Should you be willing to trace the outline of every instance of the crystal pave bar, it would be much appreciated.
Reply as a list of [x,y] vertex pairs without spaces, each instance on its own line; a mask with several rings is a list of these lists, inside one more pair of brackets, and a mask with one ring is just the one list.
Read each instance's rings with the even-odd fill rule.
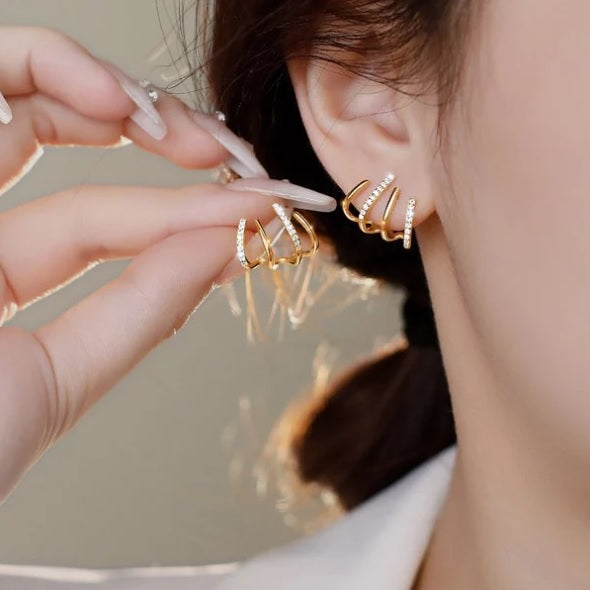
[[290,237],[296,249],[296,250],[300,250],[302,246],[301,241],[294,225],[283,206],[277,203],[275,203],[272,205],[275,212],[282,222]]
[[[302,244],[301,240],[286,208],[275,202],[272,207],[291,239],[295,248],[295,252],[300,256],[302,251]],[[247,222],[247,218],[242,218],[239,222],[236,237],[237,258],[243,268],[252,269],[258,266],[259,260],[253,263],[248,260],[245,250],[245,233]],[[276,235],[272,237],[276,240]],[[270,244],[273,243],[271,238]]]
[[368,212],[371,207],[383,192],[393,181],[395,177],[394,173],[389,173],[386,177],[372,192],[365,202],[360,211],[358,216],[360,221],[364,221],[366,216]]
[[411,242],[413,221],[416,202],[416,199],[413,198],[409,200],[406,213],[404,233],[403,242],[403,247],[408,250],[411,246]]
[[240,263],[244,268],[249,268],[248,262],[246,258],[245,251],[245,245],[244,241],[245,239],[246,219],[242,218],[239,222],[237,234],[236,244],[237,248],[237,256]]

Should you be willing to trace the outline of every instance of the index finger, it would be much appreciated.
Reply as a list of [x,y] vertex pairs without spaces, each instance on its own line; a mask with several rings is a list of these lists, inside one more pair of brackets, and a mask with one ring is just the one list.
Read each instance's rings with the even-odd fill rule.
[[27,27],[0,27],[0,91],[6,96],[26,95],[35,92],[42,92],[72,107],[82,114],[102,120],[117,121],[129,116],[135,109],[135,105],[106,67],[77,42],[50,29]]

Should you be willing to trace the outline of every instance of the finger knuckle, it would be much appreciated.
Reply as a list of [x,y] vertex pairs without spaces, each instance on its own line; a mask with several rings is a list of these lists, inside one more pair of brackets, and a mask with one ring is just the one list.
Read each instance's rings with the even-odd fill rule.
[[[39,456],[65,431],[70,413],[66,397],[61,395],[57,372],[52,358],[42,341],[35,335],[15,326],[9,326],[0,330],[0,348],[3,357],[7,356],[12,359],[11,368],[13,386],[17,388],[28,409],[28,416],[35,428],[34,436]],[[18,351],[18,357],[4,352]]]
[[93,213],[92,203],[94,202],[93,196],[97,193],[100,187],[89,185],[77,185],[55,195],[57,207],[64,211],[64,215],[67,219],[70,228],[69,233],[71,241],[71,252],[76,254],[79,267],[107,258],[108,250],[102,234],[95,232],[94,225],[91,220]]
[[[4,310],[13,310],[19,306],[20,302],[16,291],[12,284],[11,280],[5,266],[0,259],[0,304],[2,308],[2,316],[9,312]],[[9,317],[3,317],[2,320],[6,321]]]
[[32,26],[27,28],[30,34],[39,40],[45,47],[58,46],[77,46],[77,43],[70,37],[52,28],[43,26]]
[[33,99],[32,104],[33,107],[31,119],[32,131],[37,141],[43,145],[54,145],[58,142],[59,136],[58,130],[53,120],[46,112],[46,111],[37,104],[38,102]]
[[67,382],[60,374],[56,363],[49,349],[39,335],[32,334],[39,360],[40,371],[44,385],[44,392],[43,399],[46,403],[47,419],[47,427],[44,438],[44,444],[46,449],[63,434],[69,430],[75,421],[73,407],[70,401],[71,397]]

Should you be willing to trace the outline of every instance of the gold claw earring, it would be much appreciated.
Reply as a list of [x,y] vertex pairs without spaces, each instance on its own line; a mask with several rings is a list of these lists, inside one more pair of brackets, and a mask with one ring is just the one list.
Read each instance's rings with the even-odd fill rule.
[[[236,239],[237,253],[238,260],[245,269],[252,270],[261,265],[265,265],[272,270],[276,270],[280,264],[299,265],[303,259],[314,255],[319,250],[319,240],[312,225],[296,210],[290,216],[284,207],[277,203],[273,203],[273,209],[280,220],[293,245],[293,252],[288,256],[277,256],[274,246],[275,240],[270,238],[259,220],[255,220],[256,230],[261,240],[264,251],[253,261],[248,260],[245,250],[245,234],[247,219],[243,217],[239,222]],[[294,219],[308,236],[310,241],[310,247],[305,249],[293,222]]]
[[356,208],[359,214],[354,213],[351,209],[352,201],[368,187],[370,180],[366,179],[357,184],[346,196],[341,204],[345,216],[350,220],[356,222],[363,233],[370,234],[380,234],[381,238],[389,243],[399,239],[403,239],[403,246],[406,250],[411,248],[412,236],[416,199],[412,198],[408,201],[404,231],[395,231],[388,228],[389,219],[399,199],[401,192],[398,186],[394,186],[389,196],[380,221],[378,222],[367,219],[376,203],[396,177],[393,173],[388,173],[384,180],[370,193],[360,209]]

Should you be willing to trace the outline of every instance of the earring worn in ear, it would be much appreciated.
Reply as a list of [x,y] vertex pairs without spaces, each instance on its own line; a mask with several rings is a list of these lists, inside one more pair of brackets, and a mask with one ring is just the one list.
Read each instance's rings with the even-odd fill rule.
[[406,250],[411,248],[412,234],[413,223],[416,203],[416,198],[411,198],[408,203],[406,213],[404,234],[403,237],[403,246]]
[[388,242],[403,239],[403,246],[406,250],[411,248],[412,234],[416,201],[415,197],[409,200],[406,211],[405,227],[403,231],[393,231],[388,228],[389,219],[401,194],[399,187],[394,186],[390,194],[380,221],[376,222],[367,219],[376,203],[395,178],[394,174],[390,172],[380,184],[373,190],[360,209],[356,207],[358,215],[351,210],[352,201],[367,188],[370,183],[368,179],[362,181],[358,184],[346,195],[341,204],[345,216],[350,220],[356,222],[363,233],[372,234],[379,233],[384,240]]

